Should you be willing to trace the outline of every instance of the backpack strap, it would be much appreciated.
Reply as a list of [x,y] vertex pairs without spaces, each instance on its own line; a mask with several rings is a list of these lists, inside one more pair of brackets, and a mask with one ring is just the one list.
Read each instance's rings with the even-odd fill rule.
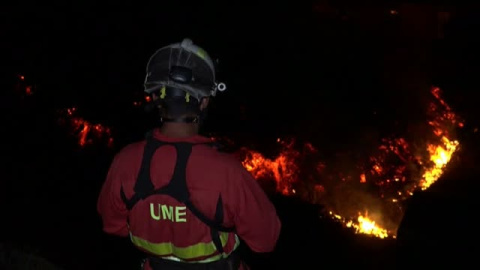
[[[214,220],[209,219],[197,208],[193,204],[190,199],[190,195],[186,183],[186,169],[193,146],[199,144],[185,143],[168,143],[157,140],[150,137],[147,140],[144,150],[141,167],[134,188],[134,194],[129,200],[126,196],[122,186],[120,191],[122,199],[125,203],[128,210],[132,210],[137,202],[155,194],[165,194],[170,196],[182,203],[201,221],[205,224],[210,227],[212,240],[220,253],[223,253],[223,247],[219,236],[219,232],[232,232],[236,229],[233,227],[226,227],[222,225],[224,217],[222,198],[220,194],[217,202]],[[160,147],[166,145],[171,145],[175,147],[177,154],[177,158],[173,175],[169,183],[165,186],[155,190],[154,186],[152,182],[150,173],[151,161],[156,150]],[[215,147],[219,147],[217,143],[203,143]]]
[[120,191],[122,199],[125,203],[128,210],[131,210],[138,201],[142,200],[151,195],[154,190],[154,186],[151,180],[150,171],[152,157],[158,148],[166,144],[168,144],[158,140],[148,139],[145,146],[141,165],[134,188],[134,195],[129,199],[127,199],[122,186]]

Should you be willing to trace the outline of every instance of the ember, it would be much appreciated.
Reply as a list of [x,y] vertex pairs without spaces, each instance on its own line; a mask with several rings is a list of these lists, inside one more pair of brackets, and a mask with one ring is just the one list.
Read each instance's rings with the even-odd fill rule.
[[[405,200],[417,190],[425,190],[438,180],[452,156],[458,148],[459,144],[450,133],[456,127],[464,127],[462,123],[447,104],[440,96],[440,91],[439,87],[433,87],[431,91],[434,98],[430,105],[428,113],[430,120],[427,124],[432,127],[432,135],[425,134],[425,140],[428,144],[422,149],[416,149],[409,144],[405,138],[385,138],[375,154],[366,161],[360,161],[360,171],[356,172],[357,177],[343,173],[336,175],[325,175],[325,162],[319,162],[316,168],[312,170],[315,184],[309,186],[310,179],[300,179],[299,172],[303,170],[301,158],[305,153],[295,149],[293,141],[286,143],[278,138],[282,150],[275,158],[267,158],[258,152],[244,148],[243,165],[252,173],[257,180],[268,178],[275,180],[277,191],[285,195],[294,195],[309,199],[313,203],[323,203],[328,210],[327,215],[343,223],[345,227],[354,229],[356,233],[372,235],[383,239],[388,237],[395,238],[397,228],[403,214],[403,209],[399,202]],[[350,186],[350,190],[360,190],[357,185],[364,185],[375,187],[374,196],[370,191],[366,197],[361,191],[352,191],[362,195],[354,196],[346,193],[339,197],[349,199],[342,202],[349,201],[350,205],[346,207],[338,207],[338,199],[327,198],[326,193],[331,188],[335,189],[329,193],[337,192],[346,186]],[[318,151],[310,144],[303,149],[311,149],[310,153]],[[336,179],[336,184],[328,186],[328,179]],[[374,215],[369,215],[369,206],[375,207]],[[305,193],[313,193],[313,196],[306,196],[298,191]],[[370,205],[361,200],[371,200]],[[367,197],[374,197],[374,199],[364,199]],[[425,151],[425,155],[417,154]],[[384,206],[379,207],[378,202]],[[395,216],[390,219],[389,215]]]
[[62,122],[66,123],[69,127],[72,134],[78,137],[78,144],[82,147],[93,143],[95,139],[101,141],[105,140],[110,148],[113,144],[113,138],[111,134],[110,128],[104,126],[100,124],[94,124],[76,115],[77,108],[73,107],[63,110],[62,111]]
[[145,105],[145,103],[148,103],[152,101],[152,98],[149,96],[145,96],[143,97],[144,101],[134,101],[133,104],[135,107],[140,107]]
[[35,89],[34,90],[34,86],[27,84],[27,82],[24,75],[18,75],[18,78],[19,80],[17,84],[17,91],[22,92],[20,93],[24,96],[29,96],[33,94]]

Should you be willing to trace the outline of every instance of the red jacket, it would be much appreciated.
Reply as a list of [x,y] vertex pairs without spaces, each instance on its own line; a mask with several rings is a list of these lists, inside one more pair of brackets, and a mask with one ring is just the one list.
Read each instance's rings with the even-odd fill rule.
[[[222,196],[225,227],[235,226],[235,233],[220,233],[225,254],[219,254],[213,245],[209,227],[196,218],[185,206],[167,195],[154,195],[138,202],[132,210],[128,211],[121,197],[121,186],[127,198],[133,197],[133,188],[139,172],[146,140],[128,145],[115,156],[100,194],[97,207],[103,221],[104,232],[121,236],[130,236],[134,245],[150,254],[188,261],[211,261],[227,256],[239,245],[238,236],[255,252],[271,252],[275,247],[281,227],[275,208],[251,174],[231,155],[219,152],[208,145],[197,145],[193,147],[187,166],[186,176],[191,202],[206,216],[213,219],[218,196]],[[159,148],[154,154],[151,164],[151,180],[156,189],[166,185],[171,179],[176,161],[176,152],[173,146],[166,145]],[[172,138],[162,135],[158,129],[153,132],[154,138],[166,142],[181,142],[200,143],[211,142],[208,138],[199,135],[187,138]]]

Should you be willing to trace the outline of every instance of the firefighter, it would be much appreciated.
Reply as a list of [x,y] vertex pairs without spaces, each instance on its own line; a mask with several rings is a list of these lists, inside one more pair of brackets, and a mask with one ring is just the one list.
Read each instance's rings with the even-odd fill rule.
[[221,152],[211,139],[199,135],[199,128],[202,123],[210,98],[226,88],[224,84],[216,81],[214,64],[208,54],[189,39],[159,49],[148,60],[144,91],[152,97],[153,103],[160,113],[161,126],[153,130],[144,140],[127,145],[114,158],[98,198],[97,209],[102,219],[104,232],[125,237],[129,236],[134,246],[146,254],[142,269],[249,269],[237,255],[241,238],[253,252],[264,253],[273,251],[279,236],[281,225],[274,206],[253,177],[233,155]]

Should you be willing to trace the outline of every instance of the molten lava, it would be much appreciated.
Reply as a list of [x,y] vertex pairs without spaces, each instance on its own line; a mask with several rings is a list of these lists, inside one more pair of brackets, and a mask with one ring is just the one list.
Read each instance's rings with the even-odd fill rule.
[[[396,237],[396,230],[403,214],[403,209],[399,202],[405,200],[417,190],[425,190],[440,178],[453,155],[459,147],[459,143],[451,134],[455,127],[464,127],[462,123],[448,105],[440,96],[440,91],[439,87],[433,87],[431,93],[434,98],[429,106],[427,123],[431,128],[431,134],[424,134],[427,144],[422,148],[412,147],[405,138],[384,138],[373,156],[364,161],[358,161],[362,164],[360,171],[345,173],[341,172],[336,175],[325,175],[325,162],[318,162],[315,170],[310,170],[312,174],[306,176],[299,174],[304,168],[301,163],[307,148],[310,154],[319,151],[310,144],[305,144],[302,151],[296,150],[294,141],[287,142],[278,139],[281,150],[276,157],[268,158],[256,151],[244,148],[243,165],[258,180],[270,179],[275,180],[277,191],[285,195],[300,196],[309,200],[313,203],[322,203],[328,210],[327,214],[334,219],[343,223],[345,227],[354,229],[356,233],[372,235],[381,238]],[[337,196],[343,199],[328,198],[329,187],[335,189],[356,190],[360,189],[357,185],[372,187],[365,196],[366,191],[359,192],[360,196]],[[351,203],[348,207],[338,207],[338,200]],[[369,211],[368,206],[375,206],[374,211]],[[388,212],[392,212],[394,217],[390,220]],[[332,180],[336,181],[334,185],[328,183]],[[372,199],[364,199],[369,196],[376,197]],[[348,174],[356,173],[356,178]],[[306,197],[306,193],[314,194]],[[382,207],[378,207],[379,201]],[[313,185],[309,184],[313,180]]]

